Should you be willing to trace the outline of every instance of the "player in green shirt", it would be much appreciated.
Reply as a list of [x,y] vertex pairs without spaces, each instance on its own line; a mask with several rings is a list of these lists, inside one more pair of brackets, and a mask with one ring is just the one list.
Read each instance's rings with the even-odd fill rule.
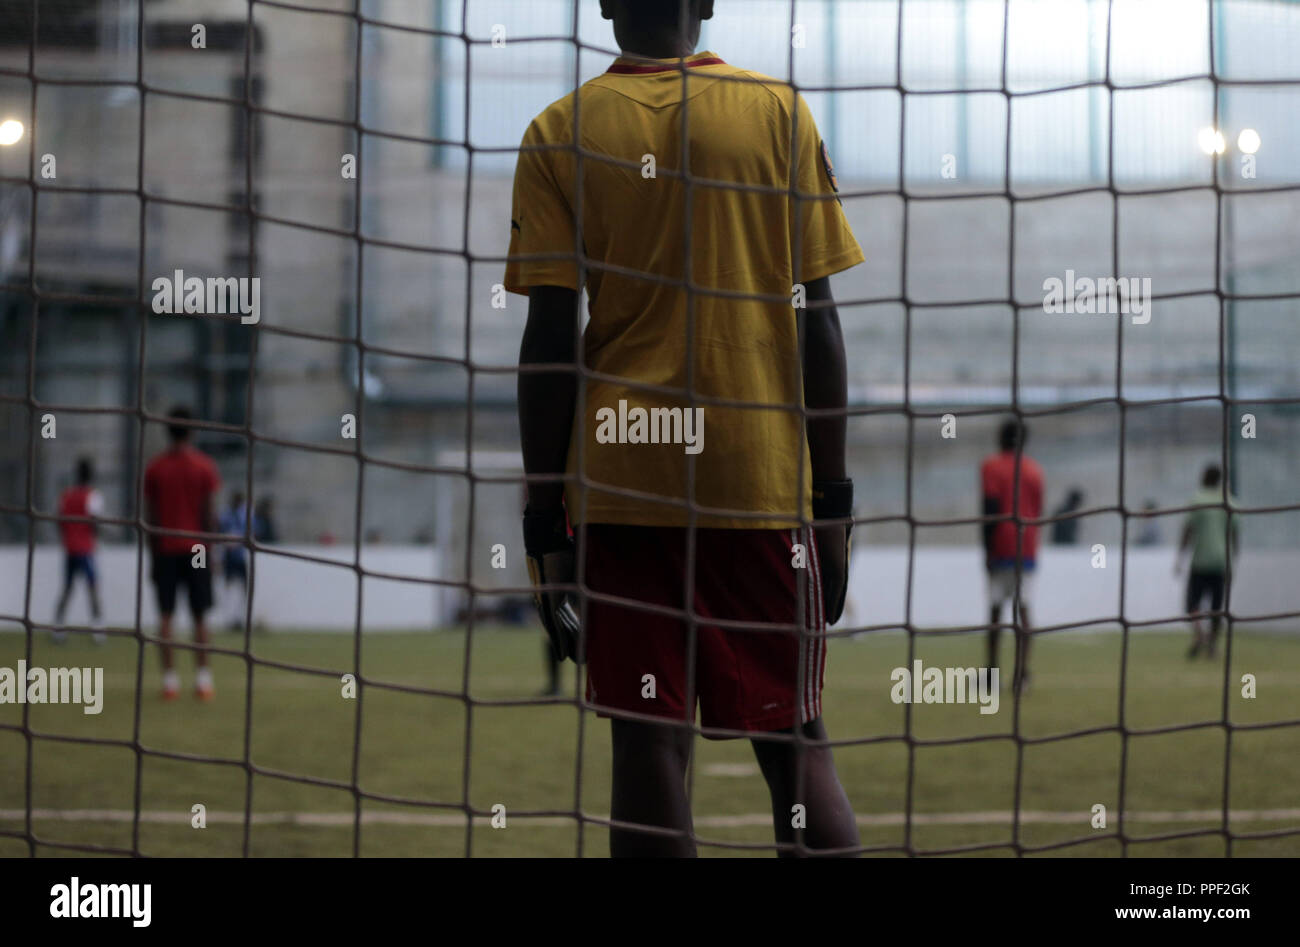
[[[1191,501],[1197,508],[1187,513],[1175,564],[1175,574],[1181,574],[1186,550],[1191,549],[1185,608],[1192,626],[1193,642],[1188,654],[1189,659],[1197,657],[1204,648],[1208,657],[1213,659],[1223,615],[1222,610],[1230,556],[1235,563],[1238,549],[1238,535],[1235,517],[1230,516],[1229,507],[1234,502],[1222,483],[1222,472],[1216,464],[1205,467],[1200,488]],[[1210,598],[1208,637],[1202,627],[1200,606],[1206,596]]]

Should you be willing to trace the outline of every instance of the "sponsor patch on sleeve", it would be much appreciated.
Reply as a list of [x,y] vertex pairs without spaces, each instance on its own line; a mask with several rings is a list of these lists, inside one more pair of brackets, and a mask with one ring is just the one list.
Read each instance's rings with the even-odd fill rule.
[[827,177],[831,186],[834,191],[839,192],[838,184],[829,152],[824,140],[822,140],[820,144],[821,157]]

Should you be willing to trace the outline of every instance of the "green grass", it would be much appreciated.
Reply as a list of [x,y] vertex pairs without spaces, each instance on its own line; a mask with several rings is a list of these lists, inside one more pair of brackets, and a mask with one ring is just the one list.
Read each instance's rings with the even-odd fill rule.
[[[358,702],[342,698],[339,677],[254,667],[249,757],[272,775],[247,776],[244,760],[247,664],[240,656],[214,658],[218,698],[211,704],[160,701],[157,649],[148,648],[138,734],[146,749],[233,759],[234,765],[144,756],[140,771],[140,809],[173,821],[142,821],[138,844],[145,854],[182,856],[239,855],[244,843],[243,813],[251,784],[250,852],[259,856],[344,856],[353,853],[350,791],[296,781],[288,776],[349,783],[353,771]],[[469,707],[458,697],[432,697],[366,687],[358,779],[365,791],[449,805],[444,810],[366,801],[362,811],[391,819],[363,824],[359,846],[363,855],[434,856],[477,856],[572,856],[579,851],[579,829],[574,819],[531,820],[521,813],[538,809],[608,813],[609,724],[588,713],[581,731],[581,776],[575,785],[581,717],[573,705]],[[1230,806],[1255,813],[1300,808],[1300,726],[1235,732],[1227,756],[1223,726],[1129,738],[1125,832],[1131,836],[1216,828],[1218,818],[1168,818],[1222,807],[1225,762],[1230,765]],[[1020,811],[1047,815],[1019,826],[1022,845],[1086,839],[1055,854],[1115,857],[1121,844],[1101,836],[1116,829],[1122,739],[1115,731],[1023,746]],[[981,715],[975,705],[913,705],[911,733],[921,740],[1000,734],[1007,738],[915,748],[912,810],[919,815],[1008,812],[1014,808],[1017,764],[1016,705],[1005,690],[999,714]],[[41,841],[131,848],[137,754],[128,746],[98,746],[41,738],[32,743],[31,806],[63,814],[33,820]],[[1036,644],[1034,690],[1019,708],[1019,733],[1031,739],[1118,723],[1120,633],[1043,635]],[[1223,711],[1224,665],[1185,661],[1183,634],[1133,632],[1130,638],[1126,716],[1131,729],[1220,720]],[[831,643],[824,714],[834,740],[903,735],[905,707],[890,702],[890,670],[907,661],[907,638],[896,632]],[[770,844],[767,794],[746,741],[698,741],[693,786],[697,833],[707,841]],[[30,724],[41,734],[131,741],[135,724],[137,642],[127,637],[98,648],[79,637],[58,648],[42,636],[35,641],[35,666],[104,666],[106,695],[104,713],[91,717],[74,705],[31,705]],[[1300,636],[1236,632],[1227,712],[1235,725],[1300,718]],[[909,747],[896,738],[838,748],[839,773],[860,818],[865,845],[902,846],[905,826],[879,819],[904,813]],[[367,678],[461,693],[466,671],[466,636],[451,632],[366,635],[360,665]],[[542,685],[541,638],[533,631],[477,629],[469,656],[468,691],[476,700],[533,697]],[[284,632],[253,636],[254,656],[342,673],[353,666],[352,635]],[[0,733],[0,831],[23,830],[27,739],[8,728]],[[995,817],[985,822],[913,824],[909,844],[922,850],[998,842],[1011,855],[1012,825]],[[920,635],[915,654],[928,666],[981,664],[982,635]],[[1130,845],[1130,856],[1223,856],[1221,835]],[[1300,836],[1235,842],[1235,855],[1300,855]],[[506,805],[505,829],[477,822],[468,834],[461,809],[468,777],[468,800],[478,811]],[[1234,833],[1300,829],[1294,810],[1288,816],[1232,821]],[[581,831],[582,855],[603,857],[609,848],[605,830],[588,824]],[[26,646],[22,634],[0,634],[0,667],[15,667]],[[1087,819],[1098,802],[1109,810],[1108,830],[1092,830]],[[27,855],[25,841],[0,836],[0,856]],[[192,805],[205,805],[210,823],[201,832],[188,824]],[[1240,677],[1249,672],[1259,681],[1255,700],[1240,697]],[[20,725],[22,707],[3,704],[0,725]],[[68,810],[111,810],[129,814],[122,822]],[[216,644],[238,650],[243,638],[225,633]],[[192,683],[192,660],[180,654],[186,687]],[[62,854],[57,847],[38,845],[38,855]],[[274,815],[311,814],[296,824]],[[718,817],[759,817],[728,824]],[[705,846],[701,854],[736,854]],[[323,814],[335,824],[308,821]]]

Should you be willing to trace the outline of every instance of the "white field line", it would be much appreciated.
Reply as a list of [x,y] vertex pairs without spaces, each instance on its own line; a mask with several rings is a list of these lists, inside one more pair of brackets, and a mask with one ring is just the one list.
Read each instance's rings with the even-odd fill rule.
[[705,764],[702,768],[702,774],[707,776],[727,778],[734,777],[747,777],[759,775],[760,770],[756,763],[740,762],[742,763],[713,763]]
[[[463,828],[467,820],[462,814],[371,811],[361,813],[361,824]],[[322,827],[351,827],[355,821],[352,812],[268,812],[251,814],[251,825],[292,825]],[[1011,825],[1012,811],[932,813],[914,813],[911,820],[913,825]],[[132,809],[32,809],[32,819],[54,821],[128,823],[134,818]],[[1222,810],[1204,810],[1132,812],[1126,815],[1126,821],[1150,823],[1219,822]],[[697,828],[771,827],[772,817],[768,812],[730,816],[698,816],[694,821]],[[1055,812],[1027,810],[1020,813],[1021,824],[1090,824],[1090,812]],[[1232,822],[1257,822],[1300,821],[1300,808],[1257,810],[1230,810]],[[188,811],[142,810],[139,817],[142,823],[189,824],[192,817]],[[903,813],[857,815],[857,824],[865,827],[902,826],[906,820]],[[519,817],[513,824],[543,827],[564,827],[574,825],[573,817]],[[208,824],[243,824],[244,812],[214,810],[205,813]],[[24,821],[24,809],[0,809],[0,822]],[[490,825],[492,816],[476,816],[475,825]],[[590,813],[590,818],[607,819],[607,815]]]

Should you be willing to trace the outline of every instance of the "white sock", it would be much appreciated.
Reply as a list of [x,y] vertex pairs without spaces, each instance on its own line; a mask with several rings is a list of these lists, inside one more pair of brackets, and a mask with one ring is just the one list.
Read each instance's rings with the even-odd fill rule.
[[212,675],[210,669],[205,666],[197,669],[196,676],[196,687],[200,689],[211,689],[213,685]]
[[180,686],[180,680],[178,672],[173,669],[164,671],[163,676],[163,686],[165,690],[179,690]]

